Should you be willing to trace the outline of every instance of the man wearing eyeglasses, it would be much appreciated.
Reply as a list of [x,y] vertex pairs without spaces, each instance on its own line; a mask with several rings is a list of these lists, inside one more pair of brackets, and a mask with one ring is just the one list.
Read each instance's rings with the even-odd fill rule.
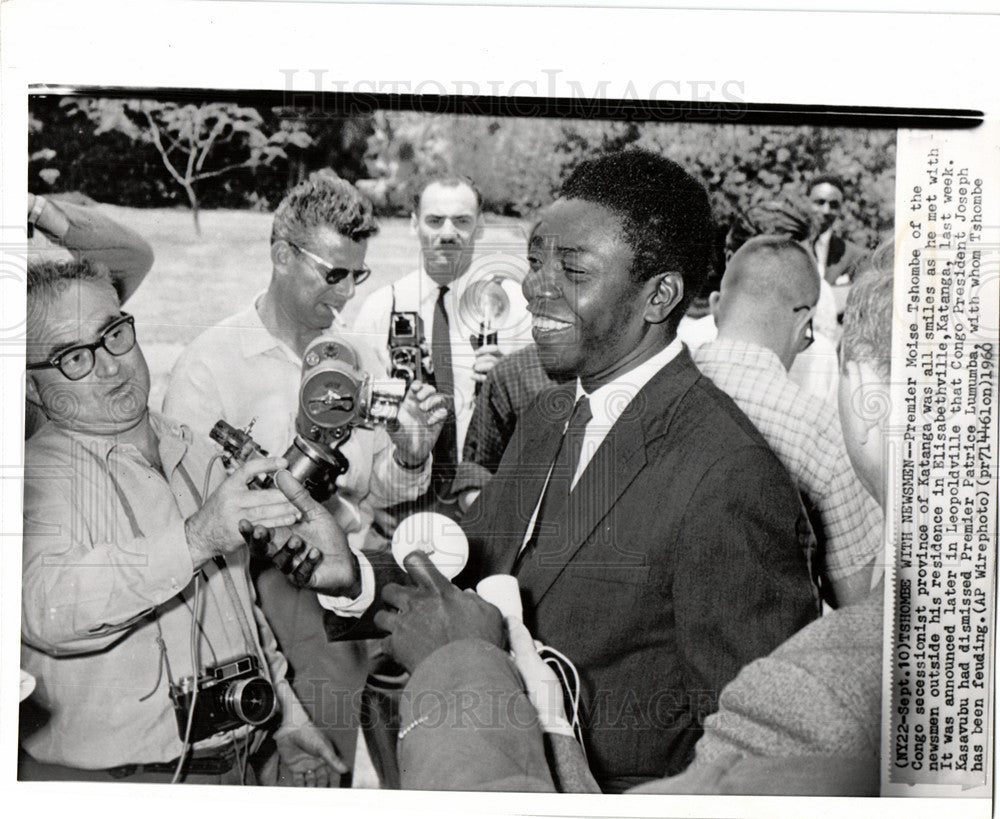
[[282,726],[274,738],[291,782],[323,786],[344,769],[326,738],[309,722],[285,678],[286,663],[264,618],[253,602],[244,544],[236,526],[247,515],[261,524],[288,525],[296,520],[296,510],[277,489],[251,491],[245,484],[254,474],[282,468],[283,458],[257,459],[228,476],[212,462],[212,449],[171,420],[148,410],[149,370],[137,340],[132,317],[124,313],[107,272],[87,262],[34,262],[28,269],[27,396],[48,418],[26,445],[25,464],[22,617],[22,666],[39,680],[33,703],[45,715],[37,721],[22,719],[20,779],[155,782],[179,781],[212,784],[254,784],[246,762],[264,739],[264,730],[244,722],[230,729],[211,723],[184,743],[171,686],[242,657],[271,682],[282,712]]
[[745,412],[780,459],[818,519],[813,522],[822,547],[826,600],[836,607],[852,603],[868,595],[873,562],[881,547],[882,516],[878,506],[865,490],[851,466],[834,407],[820,402],[790,379],[787,372],[798,354],[810,347],[813,337],[811,322],[819,296],[819,279],[809,253],[796,241],[771,235],[750,239],[730,258],[718,292],[711,294],[710,305],[718,330],[718,338],[699,347],[693,354],[696,365]]
[[[174,368],[164,402],[164,412],[190,426],[196,435],[205,437],[220,418],[239,428],[254,422],[252,435],[268,453],[282,454],[294,438],[303,352],[319,335],[333,335],[351,345],[359,355],[363,371],[379,374],[382,367],[364,337],[350,332],[337,318],[369,271],[364,262],[368,241],[378,230],[371,203],[350,184],[327,171],[314,173],[288,193],[275,211],[271,239],[272,276],[267,289],[250,306],[203,333],[185,350]],[[430,475],[430,453],[444,417],[429,425],[430,413],[444,401],[429,385],[412,386],[393,430],[357,428],[340,450],[351,466],[338,480],[338,492],[328,506],[348,535],[352,549],[365,546],[375,510],[418,497],[426,490]],[[364,683],[366,662],[362,644],[329,645],[323,632],[321,611],[314,595],[292,587],[280,571],[268,566],[256,578],[261,604],[292,667],[296,691],[315,722],[328,730],[342,754],[350,755],[356,735],[354,696]]]

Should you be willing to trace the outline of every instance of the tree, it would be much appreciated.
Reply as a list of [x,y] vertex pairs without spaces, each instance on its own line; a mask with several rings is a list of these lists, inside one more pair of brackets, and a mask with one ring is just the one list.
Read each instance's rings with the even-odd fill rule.
[[192,211],[196,231],[200,236],[198,183],[228,174],[238,169],[268,165],[278,158],[288,158],[284,148],[290,145],[306,149],[313,140],[296,122],[281,121],[276,129],[266,132],[263,117],[253,108],[230,103],[181,103],[142,99],[112,99],[71,98],[61,102],[71,115],[81,111],[96,125],[95,136],[118,131],[136,142],[151,144],[155,148],[171,178],[184,190]]

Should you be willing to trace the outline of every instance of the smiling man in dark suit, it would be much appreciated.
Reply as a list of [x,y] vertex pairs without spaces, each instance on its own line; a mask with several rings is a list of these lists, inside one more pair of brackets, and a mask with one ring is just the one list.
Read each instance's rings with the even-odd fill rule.
[[[533,335],[546,372],[564,384],[542,392],[521,418],[496,474],[462,521],[470,541],[470,563],[456,581],[464,586],[493,573],[511,573],[519,579],[528,629],[540,640],[566,654],[576,664],[582,683],[581,720],[592,772],[604,791],[619,791],[649,779],[677,773],[690,762],[703,718],[716,709],[718,693],[747,662],[766,654],[818,614],[817,597],[810,576],[808,531],[790,478],[757,431],[733,402],[699,373],[675,329],[691,297],[699,291],[708,266],[711,237],[710,205],[704,188],[675,163],[644,151],[629,151],[580,163],[533,229],[529,245],[529,273],[522,286],[533,316]],[[330,634],[361,633],[380,603],[396,608],[375,614],[375,624],[391,634],[387,645],[411,670],[435,648],[435,637],[399,628],[418,590],[386,585],[393,572],[380,561],[347,555],[331,523],[303,497],[296,500],[305,515],[299,534],[327,554],[312,581],[315,588],[361,595],[354,611],[378,598],[353,629],[347,617],[330,617]],[[291,493],[296,488],[283,476],[279,483]]]

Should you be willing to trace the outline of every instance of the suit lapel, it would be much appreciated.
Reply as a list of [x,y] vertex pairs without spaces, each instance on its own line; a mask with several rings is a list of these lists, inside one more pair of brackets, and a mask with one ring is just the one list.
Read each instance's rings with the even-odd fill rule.
[[[539,501],[548,473],[560,445],[563,429],[572,410],[575,396],[575,383],[544,391],[519,421],[514,439],[508,447],[497,473],[482,495],[488,514],[483,556],[487,573],[510,573],[523,541],[532,514]],[[496,494],[488,491],[495,486]]]
[[619,419],[600,446],[568,498],[560,492],[559,500],[549,503],[547,525],[540,533],[532,554],[526,557],[518,574],[519,583],[535,604],[541,599],[582,546],[599,522],[603,519],[646,464],[645,443],[640,418]]
[[[540,534],[532,554],[525,558],[518,573],[519,584],[535,607],[593,532],[647,465],[647,444],[665,434],[678,401],[700,376],[686,348],[642,389],[608,433],[568,498],[550,509],[548,524]],[[604,543],[606,549],[627,549],[627,544]]]

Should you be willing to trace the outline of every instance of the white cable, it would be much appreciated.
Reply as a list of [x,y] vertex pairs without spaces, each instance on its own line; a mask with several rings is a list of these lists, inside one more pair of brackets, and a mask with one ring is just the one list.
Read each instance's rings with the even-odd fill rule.
[[[569,721],[586,761],[587,755],[582,733],[582,726],[579,715],[581,685],[578,671],[570,659],[557,650],[548,646],[542,645],[538,648],[539,656],[550,666],[557,675],[564,690],[569,698],[572,712]],[[571,678],[567,676],[567,668],[571,674]]]

